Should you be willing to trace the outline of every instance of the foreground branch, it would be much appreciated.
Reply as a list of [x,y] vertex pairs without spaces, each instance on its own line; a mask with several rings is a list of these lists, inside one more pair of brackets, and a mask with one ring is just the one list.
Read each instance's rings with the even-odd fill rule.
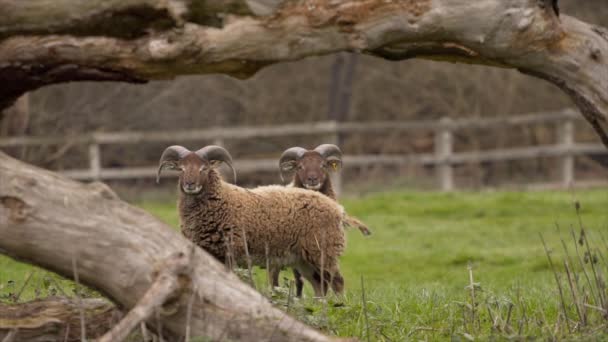
[[185,254],[181,254],[174,256],[168,261],[155,282],[139,301],[135,307],[116,325],[102,337],[97,342],[102,342],[123,341],[139,324],[151,317],[156,310],[160,310],[161,306],[172,296],[177,297],[177,292],[183,288],[187,284],[181,283],[186,279],[179,279],[189,277],[191,270],[188,263],[189,259],[186,258]]
[[78,301],[67,298],[51,298],[41,299],[26,303],[16,304],[0,304],[0,341],[6,340],[13,341],[81,341],[80,311],[84,311],[86,332],[89,339],[100,336],[110,329],[120,318],[122,314],[115,306],[106,300],[95,298],[91,298]]
[[[166,261],[179,254],[188,255],[193,245],[178,233],[146,212],[119,200],[102,185],[88,186],[18,161],[0,152],[0,252],[19,260],[30,262],[68,277],[72,276],[72,259],[77,261],[78,275],[81,282],[105,294],[126,311],[135,307],[166,267]],[[204,336],[213,340],[225,340],[330,341],[331,339],[295,320],[273,306],[259,293],[241,281],[200,248],[194,248],[190,258],[192,269],[184,286],[194,293],[180,290],[175,298],[171,298],[171,310],[162,310],[159,319],[151,319],[146,324],[159,328],[177,338],[185,335],[188,321],[192,337]],[[188,303],[191,308],[189,317]]]
[[[136,82],[193,74],[223,73],[237,77],[248,77],[269,64],[344,51],[360,52],[392,60],[401,60],[415,57],[513,68],[553,83],[569,94],[608,147],[608,31],[558,13],[553,1],[505,0],[338,0],[297,1],[259,0],[203,1],[201,6],[191,5],[199,2],[150,0],[112,1],[97,12],[82,8],[74,12],[71,3],[86,7],[82,1],[66,0],[55,6],[58,16],[36,21],[35,11],[27,12],[31,7],[44,8],[51,2],[42,0],[24,1],[0,0],[0,10],[11,9],[9,19],[0,19],[0,63],[0,83],[5,85],[0,92],[0,108],[6,107],[23,92],[48,84],[77,80],[102,80]],[[103,25],[95,25],[93,33],[82,29],[82,23],[91,21],[102,13]],[[132,22],[126,19],[143,8],[151,19]],[[20,21],[9,20],[14,17],[24,18]]]

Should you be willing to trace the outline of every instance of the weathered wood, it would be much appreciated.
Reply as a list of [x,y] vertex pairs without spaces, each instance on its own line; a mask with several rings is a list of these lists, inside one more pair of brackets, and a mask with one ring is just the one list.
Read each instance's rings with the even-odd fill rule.
[[106,300],[97,298],[82,299],[82,302],[67,298],[51,297],[25,303],[13,304],[0,303],[0,341],[4,339],[11,331],[15,331],[12,341],[27,341],[31,342],[54,341],[65,341],[74,342],[81,341],[80,310],[84,311],[86,336],[91,339],[96,338],[102,335],[121,319],[122,313],[111,303]]
[[[329,136],[329,142],[335,141],[337,132],[354,133],[383,133],[387,131],[436,131],[439,125],[434,121],[392,121],[346,122],[325,121],[319,122],[270,126],[249,126],[195,130],[184,130],[157,132],[110,132],[85,134],[71,137],[16,137],[0,138],[0,146],[31,146],[41,144],[62,144],[78,142],[89,145],[90,169],[65,170],[60,173],[71,178],[80,180],[113,179],[152,178],[156,176],[156,167],[103,168],[101,164],[100,145],[117,143],[128,144],[146,142],[170,142],[207,139],[214,136],[213,143],[222,146],[228,141],[274,136],[313,135]],[[557,145],[534,146],[521,148],[451,153],[447,164],[439,149],[434,154],[398,155],[345,155],[345,167],[364,167],[372,165],[438,165],[438,180],[444,190],[454,187],[450,182],[451,165],[475,162],[501,161],[547,157],[562,157],[561,173],[562,177],[561,184],[565,187],[574,182],[574,159],[576,155],[591,154],[606,154],[606,148],[600,144],[581,144],[574,141],[574,121],[583,119],[569,108],[561,111],[495,118],[450,120],[449,125],[453,131],[467,128],[486,129],[549,123],[556,123],[559,128]],[[277,171],[276,159],[240,159],[234,163],[240,173],[267,172]],[[437,148],[446,143],[445,135],[437,135]],[[340,174],[334,174],[334,181],[339,188]],[[164,173],[162,177],[173,177],[172,173]]]
[[[237,277],[200,248],[193,248],[191,243],[178,233],[149,214],[120,200],[105,187],[98,184],[86,185],[64,178],[54,173],[31,166],[0,153],[0,252],[19,260],[30,262],[68,277],[72,277],[72,260],[76,261],[80,282],[100,291],[126,310],[133,308],[139,299],[148,291],[167,261],[175,255],[190,253],[192,271],[182,279],[186,289],[164,306],[159,319],[151,319],[147,323],[158,328],[162,323],[162,329],[176,338],[184,335],[189,321],[192,336],[205,336],[213,340],[328,341],[332,339],[290,317],[270,304],[261,294],[242,282]],[[188,303],[192,304],[191,317],[188,317]]]
[[[433,131],[437,125],[436,120],[418,121],[393,120],[389,121],[350,122],[323,121],[278,125],[221,127],[214,127],[206,129],[176,130],[172,131],[120,132],[98,132],[68,136],[24,136],[0,137],[0,147],[45,145],[70,143],[75,144],[136,144],[150,142],[198,141],[204,139],[212,141],[216,144],[223,145],[226,140],[240,140],[256,138],[283,137],[297,135],[333,135],[337,133],[383,133],[389,130],[407,132],[424,130]],[[571,108],[562,111],[548,112],[493,118],[466,118],[451,121],[453,129],[472,128],[490,128],[507,126],[528,125],[558,122],[581,119]]]
[[[0,42],[0,83],[5,85],[0,92],[0,108],[8,107],[21,93],[49,84],[77,80],[143,82],[153,79],[166,79],[181,75],[219,73],[246,78],[270,64],[345,51],[360,52],[392,60],[419,58],[489,65],[516,69],[522,72],[554,83],[570,96],[608,147],[608,31],[565,15],[560,15],[543,1],[517,0],[412,0],[390,1],[381,0],[251,1],[219,1],[139,0],[121,1],[105,9],[102,24],[83,36],[74,35],[82,30],[82,23],[90,22],[98,14],[86,10],[89,2],[66,0],[51,3],[58,18],[45,18],[41,27],[37,27],[36,12],[31,7],[47,8],[51,2],[43,0],[22,1],[1,0],[0,12],[11,14],[1,22],[6,36]],[[111,33],[135,10],[146,9],[153,20],[140,20],[132,23],[134,37]],[[220,17],[220,22],[196,19]],[[23,32],[24,22],[34,28]],[[192,4],[212,4],[207,7]],[[62,13],[69,13],[69,21]]]
[[[183,290],[189,286],[189,277],[192,270],[190,265],[192,250],[190,254],[180,253],[165,262],[156,279],[149,289],[138,302],[136,306],[116,325],[99,339],[98,342],[120,342],[127,338],[132,331],[156,312],[162,309],[163,305],[172,298],[178,297]],[[190,335],[186,337],[189,339]]]

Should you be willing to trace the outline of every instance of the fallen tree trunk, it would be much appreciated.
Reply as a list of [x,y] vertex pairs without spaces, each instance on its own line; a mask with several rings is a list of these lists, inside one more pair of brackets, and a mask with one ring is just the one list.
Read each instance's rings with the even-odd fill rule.
[[[88,1],[64,0],[59,3],[42,0],[23,1],[0,0],[0,12],[10,14],[0,19],[0,82],[5,85],[0,92],[0,108],[7,107],[23,92],[48,84],[77,80],[100,80],[138,82],[155,79],[165,79],[187,74],[221,73],[239,77],[248,77],[269,64],[343,51],[360,52],[392,60],[401,60],[418,57],[446,61],[481,64],[515,69],[554,83],[569,95],[608,147],[608,30],[588,24],[564,15],[558,16],[553,0],[393,0],[337,0],[291,1],[269,0],[196,1],[176,0]],[[38,20],[39,14],[52,4],[55,15]]]
[[81,341],[82,332],[81,313],[83,318],[86,335],[90,338],[95,338],[104,334],[120,321],[122,314],[112,303],[102,299],[85,299],[81,301],[67,298],[46,298],[25,303],[15,304],[0,304],[0,342],[12,334],[12,341],[27,341],[31,342],[42,341],[67,341],[74,342]]
[[270,304],[262,295],[244,283],[200,248],[196,248],[181,235],[149,214],[120,200],[104,184],[85,185],[18,161],[0,152],[0,253],[41,266],[67,277],[77,276],[82,283],[100,291],[126,311],[133,309],[141,298],[145,314],[135,313],[137,317],[148,317],[150,304],[142,297],[149,290],[166,297],[161,308],[154,307],[155,313],[146,323],[178,339],[188,332],[193,336],[204,336],[213,340],[328,341],[332,339],[290,317]]

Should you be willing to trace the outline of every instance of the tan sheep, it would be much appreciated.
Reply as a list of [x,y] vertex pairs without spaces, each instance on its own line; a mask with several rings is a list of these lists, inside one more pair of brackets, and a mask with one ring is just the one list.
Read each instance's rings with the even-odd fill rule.
[[343,292],[344,281],[339,271],[339,257],[344,251],[346,242],[342,224],[344,213],[341,206],[324,195],[307,190],[274,185],[249,190],[222,181],[216,167],[223,162],[232,168],[232,159],[226,150],[218,146],[207,146],[193,153],[182,146],[169,146],[162,154],[157,175],[165,168],[181,171],[179,178],[179,197],[178,204],[181,229],[184,235],[222,262],[234,261],[241,266],[247,265],[246,242],[251,262],[255,265],[276,268],[290,267],[297,270],[312,286],[316,296],[324,296],[330,284],[335,293]]
[[[289,172],[294,172],[293,178],[292,182],[287,186],[291,187],[302,188],[319,192],[334,200],[337,200],[337,196],[333,188],[329,174],[331,172],[336,172],[342,167],[342,153],[338,146],[331,144],[323,144],[318,146],[313,150],[307,150],[301,147],[293,147],[284,151],[280,159],[279,164],[281,179],[284,180],[284,173]],[[344,220],[344,225],[357,227],[364,235],[370,235],[371,231],[363,222],[351,216],[345,215]],[[303,282],[297,270],[294,268],[294,274],[296,289],[296,295],[300,298],[303,288]],[[269,270],[270,277],[274,287],[279,285],[278,279],[281,270],[275,267]]]

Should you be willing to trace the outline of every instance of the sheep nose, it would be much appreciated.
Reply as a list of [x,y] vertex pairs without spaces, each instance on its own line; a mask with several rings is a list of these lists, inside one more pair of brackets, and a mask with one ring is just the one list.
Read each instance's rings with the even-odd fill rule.
[[195,183],[190,181],[186,181],[188,182],[185,182],[185,187],[188,189],[193,189],[195,187]]
[[313,175],[309,176],[308,177],[308,182],[317,182],[318,178],[317,176]]

